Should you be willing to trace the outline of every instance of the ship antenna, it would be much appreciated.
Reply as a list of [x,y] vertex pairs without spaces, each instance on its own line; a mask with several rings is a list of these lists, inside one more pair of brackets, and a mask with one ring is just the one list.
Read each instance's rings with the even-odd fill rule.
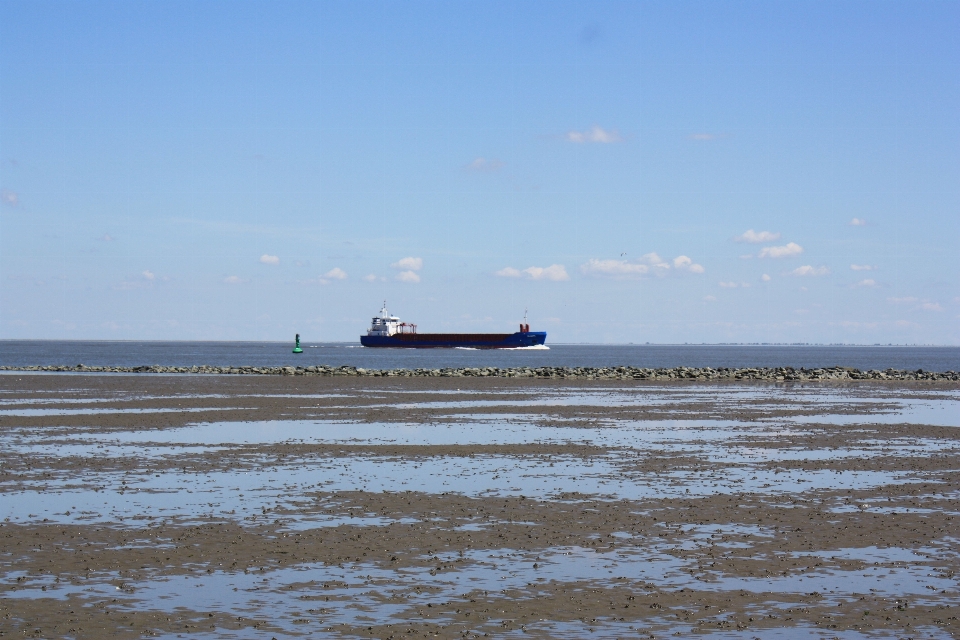
[[525,308],[524,317],[524,323],[526,323],[527,319],[527,312],[528,312],[527,308]]

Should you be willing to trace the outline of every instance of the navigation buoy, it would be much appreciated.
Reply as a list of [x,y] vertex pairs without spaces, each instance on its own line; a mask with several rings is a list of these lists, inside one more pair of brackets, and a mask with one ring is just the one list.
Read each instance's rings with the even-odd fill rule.
[[294,348],[292,352],[296,354],[298,353],[302,353],[303,351],[301,347],[300,346],[300,335],[296,333],[295,341],[296,343]]

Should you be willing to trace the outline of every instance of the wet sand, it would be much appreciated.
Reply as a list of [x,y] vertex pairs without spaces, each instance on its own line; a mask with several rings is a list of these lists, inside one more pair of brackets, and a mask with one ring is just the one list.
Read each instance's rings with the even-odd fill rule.
[[960,392],[955,382],[751,384],[485,378],[415,378],[54,374],[0,376],[0,634],[41,637],[302,637],[661,637],[696,633],[713,637],[950,638],[960,634],[957,524],[960,520]]

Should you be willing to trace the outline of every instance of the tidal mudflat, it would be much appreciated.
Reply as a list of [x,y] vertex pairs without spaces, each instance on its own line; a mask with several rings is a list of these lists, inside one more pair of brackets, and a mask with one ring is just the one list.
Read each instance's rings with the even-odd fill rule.
[[696,634],[720,638],[950,638],[959,635],[960,393],[955,382],[730,383],[484,378],[407,378],[61,374],[0,374],[0,634],[43,637],[552,637],[657,637]]

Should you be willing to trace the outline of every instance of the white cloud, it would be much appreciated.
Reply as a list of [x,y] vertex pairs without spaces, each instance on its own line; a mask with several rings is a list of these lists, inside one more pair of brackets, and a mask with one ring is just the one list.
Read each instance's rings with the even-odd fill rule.
[[304,281],[305,284],[311,284],[318,283],[321,285],[325,285],[329,284],[331,280],[344,280],[348,278],[347,273],[338,267],[336,267],[323,274],[315,280]]
[[580,266],[581,272],[587,275],[620,279],[626,279],[639,278],[650,274],[661,276],[667,274],[671,269],[693,273],[704,273],[705,269],[685,255],[678,256],[672,260],[673,265],[654,252],[643,255],[634,261],[610,259],[606,260],[592,259]]
[[569,280],[569,276],[564,266],[558,264],[554,264],[547,267],[529,267],[523,270],[532,280],[541,280],[562,281]]
[[14,208],[18,207],[20,203],[19,199],[19,195],[17,192],[10,190],[4,189],[0,191],[0,200],[3,204]]
[[146,270],[142,272],[142,274],[143,278],[147,280],[152,281],[155,279],[155,274],[148,270]]
[[581,272],[587,275],[604,276],[618,278],[626,278],[639,277],[648,274],[651,270],[648,265],[629,262],[621,260],[604,260],[592,259],[580,266]]
[[863,265],[851,264],[849,269],[856,271],[868,271],[875,270],[877,267],[869,265]]
[[936,302],[926,302],[921,305],[921,309],[933,311],[943,311],[943,310],[940,304]]
[[223,282],[227,284],[240,284],[244,282],[244,280],[238,276],[233,275],[223,278]]
[[105,234],[99,238],[98,239],[105,242],[110,242],[114,241],[114,238],[108,234]]
[[752,229],[749,229],[741,235],[734,238],[734,241],[745,243],[755,243],[772,242],[778,240],[782,235],[778,232],[763,231],[757,232]]
[[898,304],[913,303],[919,301],[916,297],[909,296],[907,297],[888,297],[887,301],[894,304]]
[[715,301],[718,299],[714,296],[712,295],[708,295],[703,298],[704,301],[708,301],[710,302]]
[[761,279],[762,281],[767,282],[771,281],[771,277],[767,274],[762,274]]
[[803,248],[797,244],[792,242],[782,246],[776,246],[764,247],[760,252],[758,257],[763,258],[781,258],[799,255],[803,252]]
[[488,160],[482,157],[478,157],[465,166],[466,169],[478,172],[493,172],[498,170],[505,166],[503,162],[497,159]]
[[858,287],[876,287],[877,285],[876,281],[872,279],[865,279],[860,281],[853,286]]
[[590,130],[582,132],[576,131],[569,131],[565,136],[568,141],[576,143],[602,143],[607,144],[620,142],[623,140],[616,131],[607,131],[596,125],[594,125]]
[[690,258],[684,255],[674,258],[673,263],[674,267],[678,270],[684,270],[693,273],[704,273],[704,268],[700,265],[692,262]]
[[374,282],[377,280],[377,276],[374,274],[369,274],[365,276],[362,279],[368,282]]
[[321,276],[321,278],[329,280],[343,280],[348,278],[347,273],[341,269],[337,267],[332,269]]
[[793,270],[788,274],[795,276],[821,276],[829,274],[829,270],[826,266],[814,267],[810,265],[804,265]]
[[395,269],[411,271],[417,271],[421,269],[423,265],[423,261],[422,258],[416,257],[405,257],[390,266]]
[[532,266],[522,270],[519,270],[512,267],[505,267],[494,274],[501,277],[520,278],[522,277],[527,279],[536,280],[565,281],[570,279],[564,265],[555,264],[547,267],[540,267]]
[[659,268],[669,268],[669,266],[659,255],[653,252],[642,255],[639,259],[640,263]]
[[407,271],[402,271],[395,276],[395,278],[397,281],[409,283],[416,283],[420,282],[420,276],[412,270],[405,270]]
[[865,226],[867,223],[865,219],[854,217],[849,223],[849,225],[854,226]]
[[268,254],[264,254],[260,257],[259,261],[264,264],[277,265],[281,262],[278,256],[273,256]]
[[688,135],[688,139],[700,141],[707,141],[715,139],[717,137],[715,134],[705,133],[697,133]]
[[735,288],[739,285],[735,282],[724,282],[722,281],[718,283],[721,288]]

